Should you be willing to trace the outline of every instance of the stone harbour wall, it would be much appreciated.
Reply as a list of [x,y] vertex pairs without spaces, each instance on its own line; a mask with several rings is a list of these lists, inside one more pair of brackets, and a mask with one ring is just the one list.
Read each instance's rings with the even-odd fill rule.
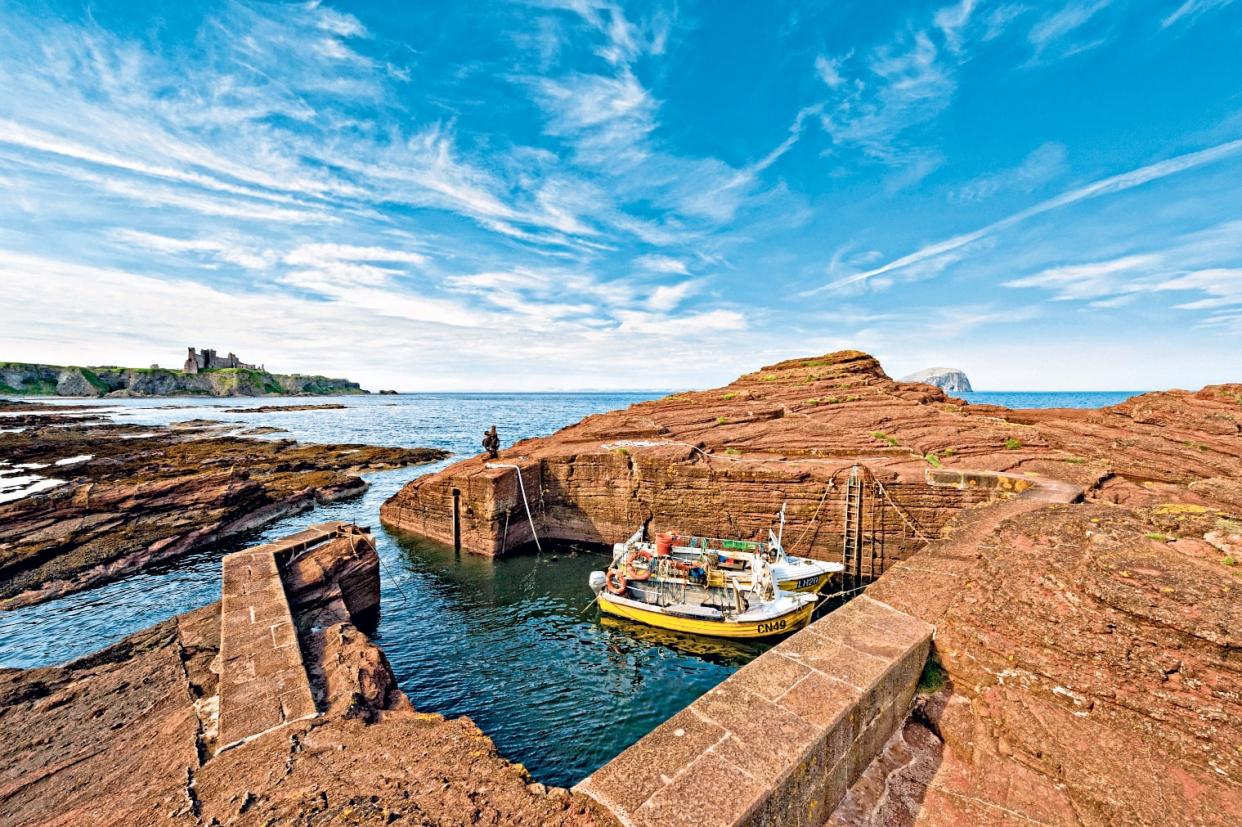
[[[745,539],[765,539],[783,504],[786,508],[785,541],[790,552],[823,559],[840,560],[845,465],[827,466],[823,471],[769,463],[758,466],[725,458],[697,461],[683,450],[664,447],[580,453],[537,460],[517,461],[538,537],[612,544],[624,540],[648,520],[650,530]],[[463,550],[496,557],[533,539],[516,470],[469,460],[436,475],[415,481],[382,506],[381,515],[384,524],[453,545],[455,500]],[[995,497],[996,490],[972,487],[942,487],[891,476],[884,484],[892,497],[923,535],[935,538],[949,518],[963,508]],[[887,564],[905,558],[922,544],[914,530],[890,511],[884,526]]]
[[907,716],[928,653],[934,627],[864,594],[772,648],[691,704],[575,787],[607,808],[622,824],[634,827],[726,825],[821,825]]

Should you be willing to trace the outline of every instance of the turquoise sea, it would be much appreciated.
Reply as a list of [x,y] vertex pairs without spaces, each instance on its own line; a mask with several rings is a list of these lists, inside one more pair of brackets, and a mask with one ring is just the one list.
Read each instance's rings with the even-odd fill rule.
[[[0,614],[0,667],[29,667],[59,663],[94,651],[149,625],[219,598],[220,554],[332,518],[373,526],[382,563],[382,615],[377,636],[403,689],[419,710],[474,718],[507,758],[524,763],[538,781],[559,786],[575,783],[756,655],[763,646],[684,637],[618,622],[601,622],[590,604],[587,574],[607,562],[602,550],[564,545],[498,560],[454,553],[451,548],[388,532],[377,524],[380,504],[410,480],[449,462],[367,475],[371,486],[363,496],[282,520],[222,548],[201,552],[112,583],[32,607]],[[475,454],[484,428],[496,423],[504,443],[552,432],[589,415],[664,395],[652,394],[585,393],[527,394],[418,394],[339,398],[345,409],[262,414],[228,414],[223,409],[308,401],[304,399],[175,399],[107,401],[109,415],[117,421],[153,425],[203,418],[279,427],[301,441],[442,447],[460,454]],[[961,396],[973,401],[1022,407],[1087,407],[1118,402],[1130,393],[975,393]]]

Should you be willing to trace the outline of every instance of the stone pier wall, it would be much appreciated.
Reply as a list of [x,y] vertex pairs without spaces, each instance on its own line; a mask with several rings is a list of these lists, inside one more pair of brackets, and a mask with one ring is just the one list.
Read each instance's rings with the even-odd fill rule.
[[590,796],[631,827],[723,825],[821,825],[905,718],[929,651],[933,627],[864,594],[769,650],[677,714],[574,788]]
[[297,721],[318,715],[281,571],[290,556],[354,529],[344,523],[332,522],[314,526],[273,543],[264,544],[225,556],[222,561],[223,572],[220,629],[220,684],[218,752],[230,749],[258,736]]
[[[607,543],[623,541],[647,520],[651,529],[744,539],[764,539],[783,503],[786,507],[785,541],[791,552],[834,561],[840,558],[844,466],[827,465],[823,470],[766,463],[760,466],[718,457],[708,461],[688,457],[685,450],[656,448],[596,452],[518,462],[533,520],[540,537]],[[384,505],[380,516],[386,525],[452,544],[454,491],[458,491],[462,548],[493,557],[533,540],[515,470],[469,460],[438,474],[412,483]],[[934,538],[952,515],[970,505],[990,499],[996,491],[972,487],[933,486],[920,478],[909,480],[890,475],[884,482],[891,496],[925,535]],[[902,559],[922,544],[914,532],[891,512],[885,524],[887,563]],[[829,477],[836,471],[836,487],[829,489]]]

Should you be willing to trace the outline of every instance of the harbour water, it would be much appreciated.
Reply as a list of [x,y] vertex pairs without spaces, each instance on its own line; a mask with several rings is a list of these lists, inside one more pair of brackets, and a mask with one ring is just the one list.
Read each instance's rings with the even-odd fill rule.
[[[220,554],[327,520],[351,520],[373,527],[382,564],[382,615],[377,635],[402,688],[420,711],[471,716],[509,759],[525,764],[539,782],[567,786],[581,779],[760,652],[763,644],[713,642],[597,618],[586,575],[607,562],[603,550],[565,545],[497,560],[453,553],[451,548],[388,532],[378,525],[379,505],[412,478],[440,468],[444,463],[367,475],[371,487],[364,495],[279,521],[224,548],[201,552],[106,585],[38,605],[0,614],[0,667],[30,667],[60,663],[97,650],[149,625],[219,598]],[[550,433],[583,417],[663,395],[651,394],[420,394],[333,399],[345,409],[251,414],[224,411],[296,401],[270,399],[108,400],[106,411],[115,421],[157,425],[199,418],[286,429],[268,438],[292,437],[301,441],[442,447],[462,455],[475,453],[484,428],[496,423],[505,445],[517,439]],[[1082,407],[1113,403],[1131,394],[1106,394],[968,395],[974,401],[1023,407]]]

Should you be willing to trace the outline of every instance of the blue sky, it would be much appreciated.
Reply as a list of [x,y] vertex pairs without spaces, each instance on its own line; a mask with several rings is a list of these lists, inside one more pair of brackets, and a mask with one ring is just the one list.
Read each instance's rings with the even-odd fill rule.
[[903,3],[522,2],[474,3],[183,3],[0,3],[0,358],[70,363],[178,364],[187,344],[229,349],[273,369],[344,374],[373,388],[436,389],[674,388],[712,386],[770,361],[853,346],[876,354],[894,376],[936,364],[963,367],[981,389],[1137,389],[1242,380],[1242,3],[1225,0]]

